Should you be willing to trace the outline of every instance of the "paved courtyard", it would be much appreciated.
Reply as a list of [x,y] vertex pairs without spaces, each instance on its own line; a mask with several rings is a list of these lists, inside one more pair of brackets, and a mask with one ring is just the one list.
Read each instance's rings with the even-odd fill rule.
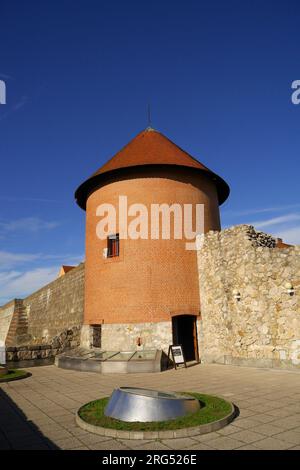
[[[192,450],[235,449],[300,449],[300,373],[295,372],[216,365],[196,365],[187,369],[175,370],[152,374],[104,375],[63,370],[51,365],[26,369],[32,373],[32,377],[19,381],[0,384],[0,449],[76,449],[123,450],[134,449],[153,450],[188,449]],[[159,389],[167,391],[178,390],[195,391],[223,396],[236,404],[241,412],[233,423],[219,431],[191,438],[167,439],[157,441],[113,439],[88,433],[75,425],[74,413],[84,403],[110,394],[115,387],[124,385]]]

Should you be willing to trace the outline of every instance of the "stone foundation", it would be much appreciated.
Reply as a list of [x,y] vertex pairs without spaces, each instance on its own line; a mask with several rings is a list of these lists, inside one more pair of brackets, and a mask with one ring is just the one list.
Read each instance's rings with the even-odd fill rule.
[[[172,345],[172,321],[167,322],[150,323],[145,323],[109,324],[101,324],[101,347],[103,350],[124,351],[131,351],[139,349],[137,342],[139,337],[141,340],[141,349],[153,349],[164,350],[167,354],[170,343]],[[93,336],[92,329],[93,327],[88,325],[84,325],[81,334],[81,346],[87,348],[92,347],[92,340]]]
[[38,359],[46,359],[54,357],[63,351],[78,347],[80,343],[80,326],[76,326],[63,331],[58,335],[51,339],[50,344],[34,345],[12,346],[6,347],[6,360],[9,362],[28,361]]
[[83,325],[81,329],[80,340],[80,345],[82,348],[89,349],[92,347],[93,341],[93,331],[91,326],[89,325]]

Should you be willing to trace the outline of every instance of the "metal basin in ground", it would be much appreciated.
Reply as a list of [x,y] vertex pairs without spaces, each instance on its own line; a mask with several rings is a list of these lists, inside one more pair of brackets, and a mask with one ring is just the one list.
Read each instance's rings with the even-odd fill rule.
[[169,420],[184,416],[188,414],[197,412],[200,408],[200,404],[198,400],[193,397],[185,395],[181,395],[171,392],[164,392],[139,388],[121,387],[114,390],[108,403],[104,411],[105,415],[116,419],[128,422],[148,422]]

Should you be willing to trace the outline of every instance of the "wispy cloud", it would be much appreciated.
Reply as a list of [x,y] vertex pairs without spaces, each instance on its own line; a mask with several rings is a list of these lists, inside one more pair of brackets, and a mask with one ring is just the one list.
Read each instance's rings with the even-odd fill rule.
[[16,253],[5,251],[0,251],[0,270],[6,269],[10,269],[17,265],[20,265],[25,263],[29,263],[37,260],[41,258],[41,254],[39,254]]
[[36,254],[28,253],[17,253],[6,251],[0,251],[0,271],[12,269],[16,266],[27,265],[38,262],[49,261],[55,262],[56,261],[58,265],[63,264],[67,264],[76,265],[80,263],[84,258],[84,254],[78,255],[74,255],[65,253],[61,254],[52,254],[34,253]]
[[0,283],[6,283],[11,280],[16,278],[17,277],[22,273],[18,271],[8,271],[10,272],[5,271],[4,272],[0,272]]
[[14,298],[18,298],[26,296],[30,293],[35,291],[54,280],[58,274],[58,268],[59,267],[55,266],[48,267],[38,268],[21,273],[11,274],[13,273],[1,273],[1,277],[7,275],[7,280],[3,283],[2,281],[0,288],[0,305],[2,305]]
[[15,298],[22,298],[32,293],[52,281],[58,276],[59,270],[62,264],[73,265],[75,266],[82,262],[84,257],[83,255],[59,254],[46,254],[39,253],[35,254],[29,253],[16,253],[5,251],[0,251],[0,306]]
[[[274,236],[274,237],[281,238],[287,243],[294,244],[300,244],[300,230],[299,226],[300,216],[300,202],[296,202],[292,204],[281,205],[274,204],[273,206],[249,209],[241,210],[226,210],[222,211],[224,226],[225,227],[241,224],[253,225],[255,229],[266,231]],[[254,219],[250,216],[257,215],[256,221]]]
[[49,222],[36,217],[29,217],[27,218],[22,218],[10,221],[0,222],[0,234],[4,234],[10,232],[8,233],[19,231],[33,232],[37,232],[41,230],[50,230],[55,228],[60,225],[57,221],[53,221]]
[[300,226],[299,226],[288,229],[283,229],[278,231],[275,235],[275,237],[280,238],[281,238],[287,243],[295,245],[300,245]]
[[0,73],[0,78],[7,79],[7,80],[12,79],[12,77],[8,75],[1,72]]
[[84,255],[76,255],[61,254],[57,255],[42,255],[42,258],[45,260],[56,260],[62,264],[65,264],[76,265],[82,262],[84,258]]
[[0,116],[0,121],[2,121],[11,115],[17,112],[22,108],[30,101],[29,97],[24,95],[14,103],[12,104],[6,103],[5,108],[5,112],[1,115]]
[[26,104],[29,100],[30,99],[26,96],[22,96],[20,100],[12,106],[12,110],[15,111],[21,108],[26,105]]
[[294,203],[296,204],[285,205],[281,205],[263,208],[258,208],[242,210],[225,210],[223,211],[223,215],[227,216],[244,216],[258,214],[262,213],[279,212],[300,208],[300,203]]
[[252,222],[250,224],[259,229],[281,224],[286,224],[292,222],[299,221],[300,219],[300,214],[292,213],[293,214],[288,214],[280,216],[265,220]]

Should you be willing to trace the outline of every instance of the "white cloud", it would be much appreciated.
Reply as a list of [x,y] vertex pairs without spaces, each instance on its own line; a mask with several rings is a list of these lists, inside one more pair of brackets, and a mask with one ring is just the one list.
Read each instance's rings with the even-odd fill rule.
[[15,111],[23,107],[28,102],[29,98],[26,96],[22,96],[20,100],[15,104],[13,105],[12,109]]
[[77,256],[64,254],[64,255],[58,254],[60,255],[44,255],[41,257],[45,260],[56,260],[60,262],[62,264],[77,265],[83,261],[84,257],[84,255],[79,255]]
[[23,265],[38,261],[49,260],[56,261],[60,264],[67,264],[76,265],[80,263],[84,259],[84,255],[57,254],[53,255],[45,255],[41,253],[32,254],[30,253],[17,253],[5,251],[0,251],[0,274],[1,271],[10,269],[17,265]]
[[241,216],[257,214],[261,213],[276,212],[284,211],[294,209],[300,208],[300,203],[294,203],[296,204],[274,206],[265,208],[260,208],[241,210],[233,211],[235,210],[224,210],[223,213],[224,216]]
[[42,220],[38,218],[34,217],[29,217],[27,218],[22,218],[10,221],[4,222],[0,222],[0,229],[2,234],[14,232],[18,231],[37,232],[41,230],[47,230],[55,228],[60,224],[55,221],[50,222]]
[[[0,306],[15,298],[22,298],[27,296],[52,281],[58,276],[59,270],[62,264],[76,266],[83,260],[84,256],[65,254],[45,255],[41,253],[34,254],[28,253],[16,253],[5,251],[0,251]],[[46,262],[51,263],[51,266],[40,266]],[[19,268],[14,269],[15,265]]]
[[265,220],[261,221],[251,222],[250,225],[252,225],[256,228],[260,228],[259,229],[275,225],[284,224],[289,223],[287,222],[292,222],[300,220],[300,214],[285,214],[287,215],[280,216]]
[[8,75],[1,72],[0,73],[0,77],[6,79],[11,79],[12,77]]
[[[298,209],[300,208],[300,203],[293,203],[295,204],[277,205],[268,207],[249,209],[239,211],[229,210],[224,210],[222,214],[225,220],[223,227],[230,227],[234,225],[241,224],[253,225],[255,229],[269,232],[276,238],[282,238],[284,242],[291,244],[300,244],[300,229],[299,225],[300,217],[300,213]],[[266,214],[269,213],[274,213],[274,217],[264,218],[252,222],[249,216],[255,214]]]
[[1,270],[5,269],[9,269],[15,266],[15,265],[27,263],[34,261],[40,258],[42,256],[39,254],[31,254],[19,253],[15,253],[4,251],[0,251],[0,268]]
[[295,227],[288,229],[283,229],[278,231],[274,236],[278,238],[282,238],[284,242],[294,245],[300,245],[300,226],[296,227]]
[[14,274],[2,272],[0,277],[5,277],[6,274],[8,274],[7,280],[1,283],[0,290],[0,305],[2,305],[14,298],[21,298],[30,294],[54,280],[57,277],[59,268],[56,266],[50,266],[52,267],[37,268],[21,273]]
[[3,271],[5,272],[0,272],[0,283],[8,282],[9,281],[16,278],[17,277],[21,274],[23,274],[19,271],[8,271],[10,272]]

